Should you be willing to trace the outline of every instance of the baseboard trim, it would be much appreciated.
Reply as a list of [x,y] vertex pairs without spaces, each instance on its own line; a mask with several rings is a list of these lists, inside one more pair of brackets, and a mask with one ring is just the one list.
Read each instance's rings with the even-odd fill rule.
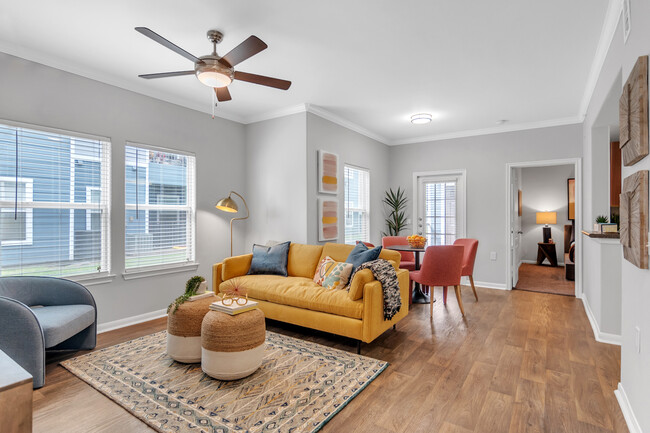
[[639,423],[635,416],[629,401],[623,387],[622,383],[618,383],[618,388],[614,392],[630,433],[642,433],[642,431]]
[[[476,287],[480,287],[485,288],[501,290],[507,290],[507,289],[505,284],[487,282],[479,281],[474,281]],[[469,279],[466,277],[462,277],[462,284],[465,285],[470,285]]]
[[583,293],[581,297],[582,302],[587,316],[591,325],[595,340],[599,342],[604,343],[616,345],[620,346],[622,341],[622,336],[620,335],[602,332],[601,332],[598,324],[588,302],[587,296]]
[[98,325],[98,334],[122,328],[129,326],[164,317],[167,315],[166,309],[162,309],[160,310],[154,311],[109,322],[103,323]]

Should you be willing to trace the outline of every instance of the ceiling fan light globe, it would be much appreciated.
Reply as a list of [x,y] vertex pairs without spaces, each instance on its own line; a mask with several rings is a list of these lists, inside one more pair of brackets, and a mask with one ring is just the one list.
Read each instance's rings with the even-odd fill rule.
[[205,85],[214,88],[221,88],[226,87],[231,84],[232,80],[229,76],[220,72],[216,71],[197,71],[196,75],[200,82]]

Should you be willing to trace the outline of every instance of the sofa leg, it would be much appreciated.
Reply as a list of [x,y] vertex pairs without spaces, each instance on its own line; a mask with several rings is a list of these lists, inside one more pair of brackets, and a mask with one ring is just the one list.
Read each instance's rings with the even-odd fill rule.
[[396,330],[396,324],[395,324],[392,326],[393,330]]
[[357,354],[361,355],[361,340],[357,340],[357,345],[356,350]]

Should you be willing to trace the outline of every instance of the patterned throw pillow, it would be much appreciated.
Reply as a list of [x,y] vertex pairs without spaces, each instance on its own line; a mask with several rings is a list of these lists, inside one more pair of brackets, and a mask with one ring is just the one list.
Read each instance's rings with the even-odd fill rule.
[[317,267],[313,280],[316,283],[327,289],[342,289],[347,286],[353,268],[352,264],[337,262],[327,255],[321,261]]

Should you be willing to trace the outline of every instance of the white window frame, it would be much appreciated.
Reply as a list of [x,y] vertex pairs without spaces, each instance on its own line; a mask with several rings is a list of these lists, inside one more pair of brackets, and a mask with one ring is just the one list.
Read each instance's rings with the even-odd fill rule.
[[[14,183],[16,182],[25,184],[25,202],[19,202],[17,212],[25,214],[25,240],[2,241],[1,246],[16,246],[23,245],[30,246],[33,242],[33,208],[21,208],[21,205],[25,203],[33,203],[33,179],[31,178],[20,177],[18,178],[6,176],[0,176],[0,183],[9,182]],[[4,213],[14,213],[14,204],[11,206],[4,205],[9,201],[3,201],[1,212]]]
[[[148,234],[150,229],[149,211],[163,211],[167,210],[180,211],[186,211],[188,216],[186,239],[191,243],[191,249],[190,258],[185,261],[146,266],[126,267],[126,237],[124,241],[124,255],[125,259],[123,277],[126,280],[176,272],[181,272],[198,269],[199,264],[196,259],[196,155],[190,152],[127,141],[125,146],[145,150],[172,153],[193,158],[193,172],[187,186],[187,205],[131,204],[126,204],[126,194],[124,195],[125,215],[128,210],[135,211],[144,210],[146,220],[145,229]],[[148,202],[149,192],[149,173],[147,169],[146,174],[146,189],[145,196]],[[139,163],[138,166],[147,167],[147,163]]]
[[[92,214],[101,214],[101,209],[86,209],[86,231],[92,231]],[[95,204],[99,205],[99,203],[92,202],[92,191],[99,191],[101,196],[101,187],[96,187],[86,186],[86,203]],[[100,201],[101,204],[101,198]]]
[[[344,192],[343,196],[344,200],[344,241],[345,243],[346,236],[345,232],[349,228],[353,228],[355,224],[347,225],[347,213],[349,209],[352,212],[360,212],[363,216],[367,228],[366,239],[356,239],[356,241],[369,242],[371,230],[370,223],[370,171],[369,169],[351,164],[345,163],[344,166]],[[345,196],[345,187],[346,181],[345,172],[346,168],[354,170],[366,172],[368,181],[367,184],[367,191],[365,195],[365,204],[368,208],[348,208],[348,202]]]
[[[0,124],[21,129],[28,129],[43,133],[65,136],[71,138],[71,146],[76,139],[86,139],[100,142],[106,156],[104,162],[105,176],[101,176],[101,189],[107,198],[101,207],[101,212],[106,214],[107,223],[102,226],[103,235],[101,237],[101,249],[103,257],[100,261],[106,265],[104,269],[100,269],[96,272],[85,274],[63,275],[65,278],[88,285],[102,284],[111,282],[116,275],[110,274],[111,266],[111,246],[110,242],[111,232],[110,228],[111,208],[111,140],[105,137],[37,125],[0,119]],[[86,204],[80,204],[72,202],[68,203],[31,201],[30,205],[31,209],[25,209],[31,211],[35,209],[62,209],[67,208],[72,212],[76,209],[86,209]],[[15,203],[12,201],[0,201],[0,208],[10,207]],[[71,164],[73,164],[74,145],[71,151]],[[74,172],[71,166],[71,184],[73,180]],[[93,159],[99,161],[99,158],[86,157],[82,159]],[[33,244],[33,213],[32,215],[32,240]]]
[[457,230],[456,239],[465,238],[467,233],[466,226],[467,216],[466,211],[467,207],[466,174],[466,169],[457,169],[453,170],[430,171],[420,172],[413,172],[413,208],[414,232],[419,234],[421,231],[419,216],[420,201],[422,197],[419,187],[420,178],[424,178],[431,177],[443,180],[453,177],[457,178],[457,184],[456,188],[457,198],[456,202],[457,220]]

